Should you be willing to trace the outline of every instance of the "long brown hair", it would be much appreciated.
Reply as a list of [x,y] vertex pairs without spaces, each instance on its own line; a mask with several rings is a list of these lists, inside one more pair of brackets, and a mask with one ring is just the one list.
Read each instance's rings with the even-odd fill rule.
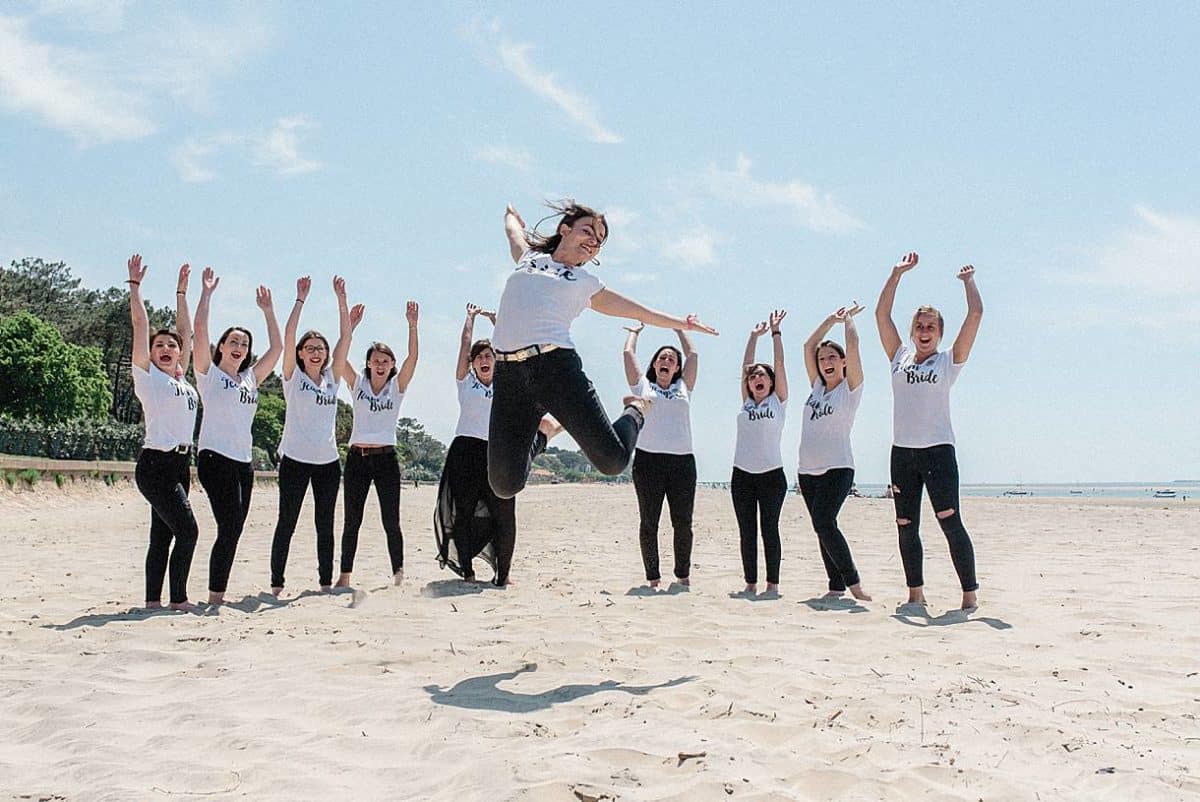
[[369,379],[370,371],[370,367],[369,363],[373,353],[378,352],[385,354],[392,359],[393,365],[387,377],[388,380],[392,379],[398,372],[396,365],[396,357],[394,351],[387,345],[381,342],[372,342],[367,350],[365,359],[366,363],[363,370],[363,376]]
[[[589,207],[577,204],[571,198],[558,201],[547,201],[546,206],[553,210],[552,214],[535,224],[534,229],[526,234],[526,240],[531,250],[552,255],[557,249],[563,238],[559,230],[563,224],[571,229],[578,220],[591,217],[604,226],[604,235],[600,242],[602,246],[610,233],[606,217]],[[554,226],[554,233],[548,236],[540,234],[536,229],[543,221],[558,216]]]
[[[832,348],[843,360],[847,357],[844,348],[837,342],[830,340],[824,340],[817,345],[814,354],[814,361],[819,360],[819,353],[821,348],[826,347]],[[828,386],[823,376],[818,369],[818,374],[823,386]],[[846,370],[843,366],[843,378],[845,378]]]

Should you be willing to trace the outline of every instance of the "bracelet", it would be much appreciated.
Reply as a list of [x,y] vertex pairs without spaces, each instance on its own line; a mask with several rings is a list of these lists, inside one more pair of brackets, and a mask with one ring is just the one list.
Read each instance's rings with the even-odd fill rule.
[[131,285],[138,285],[142,282],[135,280],[126,280],[124,283]]
[[772,337],[781,336],[781,331],[773,331],[771,334]]
[[182,291],[177,291],[176,295],[181,295],[186,296],[186,292]]
[[304,304],[304,300],[297,298],[295,301],[295,303]]

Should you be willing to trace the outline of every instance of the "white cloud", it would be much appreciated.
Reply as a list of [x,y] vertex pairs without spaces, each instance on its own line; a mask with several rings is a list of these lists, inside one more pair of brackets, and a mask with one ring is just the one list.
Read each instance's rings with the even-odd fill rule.
[[839,206],[829,194],[822,194],[813,186],[797,180],[779,183],[758,180],[750,174],[752,163],[746,156],[739,154],[734,170],[722,169],[714,165],[704,174],[709,191],[715,197],[747,207],[781,207],[791,210],[807,228],[822,232],[845,233],[861,229],[865,226],[862,221]]
[[301,115],[279,119],[272,128],[264,132],[238,133],[225,132],[202,137],[190,137],[173,150],[172,159],[181,180],[191,183],[209,182],[218,177],[210,162],[227,151],[245,155],[253,165],[267,168],[280,175],[293,175],[313,172],[321,168],[322,164],[301,154],[299,132],[314,126]]
[[505,68],[519,79],[524,86],[555,105],[574,123],[583,129],[593,142],[610,144],[623,142],[623,137],[603,126],[594,114],[592,101],[561,84],[553,73],[539,70],[528,58],[533,46],[526,43],[515,43],[505,38],[498,44],[498,53]]
[[40,15],[58,17],[74,27],[97,33],[111,33],[119,30],[124,26],[126,10],[131,6],[131,0],[38,0],[35,7]]
[[690,267],[708,266],[717,262],[716,246],[717,236],[711,231],[702,227],[696,227],[665,243],[660,248],[660,254],[663,258]]
[[34,115],[50,126],[68,133],[82,144],[140,139],[156,129],[144,111],[144,99],[106,79],[103,65],[93,57],[74,50],[43,43],[32,38],[25,23],[14,18],[0,16],[0,103],[16,112]]
[[1181,295],[1191,295],[1194,302],[1200,288],[1200,218],[1160,213],[1146,206],[1139,205],[1134,209],[1139,222],[1116,235],[1110,242],[1093,253],[1093,267],[1071,275],[1074,279],[1089,285],[1124,290],[1155,297],[1177,298]]
[[505,166],[522,171],[530,171],[533,166],[533,156],[527,150],[500,145],[487,145],[475,151],[474,156],[479,161]]

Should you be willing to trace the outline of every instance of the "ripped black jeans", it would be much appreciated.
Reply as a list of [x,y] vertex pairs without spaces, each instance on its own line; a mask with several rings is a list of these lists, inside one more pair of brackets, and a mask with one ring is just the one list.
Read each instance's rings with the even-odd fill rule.
[[976,577],[973,544],[962,522],[959,500],[959,474],[954,445],[944,444],[923,448],[892,447],[890,469],[899,537],[899,546],[908,588],[923,587],[923,550],[919,534],[922,488],[926,489],[935,513],[953,509],[953,514],[937,520],[948,542],[952,561],[964,592],[976,591],[979,587]]

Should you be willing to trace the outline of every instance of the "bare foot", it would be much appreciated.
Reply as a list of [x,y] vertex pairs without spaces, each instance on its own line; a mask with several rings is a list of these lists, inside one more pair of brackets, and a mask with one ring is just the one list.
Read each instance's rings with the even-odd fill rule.
[[908,588],[908,598],[907,603],[924,605],[927,603],[923,591],[923,587]]
[[332,585],[321,585],[319,590],[323,593],[332,593]]
[[270,589],[273,596],[278,597],[282,594],[284,588],[281,586],[274,586]]
[[751,595],[757,594],[757,583],[747,583],[745,589],[744,587],[743,593]]
[[680,585],[686,586],[690,586],[690,578],[688,577],[677,578]]
[[224,603],[224,592],[217,592],[209,591],[208,604],[213,605],[220,605]]
[[404,572],[402,568],[394,573],[393,577],[394,585],[398,586],[403,583],[404,576]]
[[541,433],[545,436],[547,443],[563,431],[563,426],[552,416],[547,414],[543,416],[538,428]]
[[653,400],[639,396],[631,395],[623,398],[623,404],[625,408],[632,408],[638,411],[644,419],[653,404]]
[[187,600],[183,602],[175,603],[170,603],[170,609],[178,611],[193,612],[197,609],[195,605]]
[[841,599],[844,595],[845,591],[839,591],[831,590],[826,592],[823,596],[823,598],[828,599]]
[[973,591],[968,592],[964,592],[963,596],[961,609],[968,612],[974,612],[978,607],[977,593]]
[[163,609],[163,604],[159,601],[147,601],[145,605],[145,609]]
[[779,583],[774,583],[768,582],[766,586],[766,592],[771,593],[778,593]]
[[339,588],[346,588],[351,586],[351,572],[342,572],[335,584],[334,587]]
[[862,601],[873,601],[872,597],[863,590],[860,583],[849,587],[849,589],[852,595],[855,599]]
[[476,575],[472,573],[463,576],[462,580],[466,583],[471,584],[475,584],[477,581]]
[[662,580],[656,579],[648,581],[648,586],[653,589],[658,589]]

